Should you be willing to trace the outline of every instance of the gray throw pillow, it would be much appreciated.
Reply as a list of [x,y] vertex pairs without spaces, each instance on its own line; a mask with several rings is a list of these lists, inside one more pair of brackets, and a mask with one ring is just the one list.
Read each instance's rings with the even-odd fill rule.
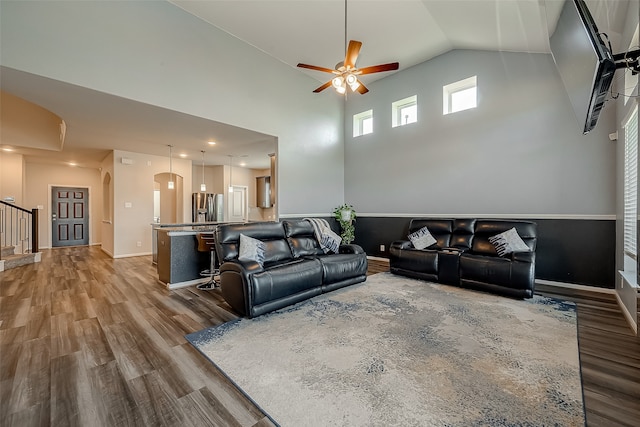
[[252,261],[256,262],[261,265],[263,265],[265,257],[265,249],[266,245],[261,241],[257,239],[252,238],[243,234],[240,234],[240,238],[239,253],[238,260],[243,261]]
[[504,256],[510,253],[517,252],[530,252],[531,250],[519,235],[514,227],[504,232],[488,238],[489,242],[493,244],[499,256]]
[[409,240],[412,242],[413,246],[417,249],[424,249],[436,243],[437,241],[431,234],[426,226],[425,226],[415,232],[408,235]]

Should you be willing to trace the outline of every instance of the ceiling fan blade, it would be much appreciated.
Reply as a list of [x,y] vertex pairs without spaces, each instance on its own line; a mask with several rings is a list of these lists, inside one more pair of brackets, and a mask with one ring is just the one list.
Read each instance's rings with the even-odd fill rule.
[[328,68],[311,65],[300,63],[296,65],[298,66],[297,67],[310,69],[325,72],[329,73],[333,73],[336,71]]
[[347,51],[345,56],[344,65],[346,67],[355,68],[355,64],[361,48],[363,42],[352,40],[350,40],[348,46]]
[[361,94],[364,94],[368,92],[369,90],[370,89],[366,88],[364,84],[358,78],[358,81],[360,84],[358,88],[355,90]]
[[394,62],[394,63],[383,64],[372,66],[366,67],[359,69],[359,74],[363,75],[366,74],[370,74],[374,73],[387,71],[396,70],[400,67],[398,62]]
[[333,84],[331,80],[316,89],[312,92],[317,93],[318,93],[324,90]]

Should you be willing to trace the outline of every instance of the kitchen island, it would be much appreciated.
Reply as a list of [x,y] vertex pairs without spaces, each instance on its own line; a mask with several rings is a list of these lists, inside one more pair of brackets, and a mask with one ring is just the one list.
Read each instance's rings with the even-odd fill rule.
[[209,277],[201,277],[200,272],[210,267],[210,252],[198,252],[197,233],[214,233],[216,226],[221,223],[193,223],[190,224],[153,224],[156,243],[155,248],[156,253],[154,257],[156,263],[159,281],[166,285],[167,289],[176,289],[181,287],[192,286],[207,281]]

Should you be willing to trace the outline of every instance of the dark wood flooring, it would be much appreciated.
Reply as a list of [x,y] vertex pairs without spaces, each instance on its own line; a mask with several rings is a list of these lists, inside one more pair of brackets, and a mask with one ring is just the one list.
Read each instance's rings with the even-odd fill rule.
[[[184,335],[213,325],[217,325],[236,317],[217,291],[199,291],[192,287],[168,292],[159,282],[150,256],[112,260],[97,247],[74,247],[44,251],[41,263],[21,267],[0,273],[0,426],[269,426],[274,425],[214,367],[185,340]],[[611,295],[577,292],[570,297],[578,301],[579,339],[588,426],[640,426],[640,341],[631,331]],[[388,271],[388,264],[371,260],[369,273]]]

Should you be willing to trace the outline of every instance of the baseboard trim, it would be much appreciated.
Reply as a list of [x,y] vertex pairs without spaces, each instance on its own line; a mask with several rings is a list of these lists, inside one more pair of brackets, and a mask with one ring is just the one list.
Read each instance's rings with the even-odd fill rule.
[[122,258],[135,257],[152,255],[152,253],[150,252],[144,252],[142,253],[138,253],[124,254],[112,256],[112,258],[117,259]]
[[624,316],[634,333],[634,335],[638,335],[638,330],[637,319],[634,319],[633,317],[625,305],[617,292],[615,292],[616,299],[619,306]]
[[553,281],[542,279],[535,279],[535,283],[538,284],[558,287],[584,291],[605,293],[608,294],[617,294],[615,290],[608,288],[604,288],[593,286],[584,285],[562,282]]
[[167,290],[173,290],[191,286],[194,286],[201,283],[205,283],[208,282],[209,278],[199,278],[201,279],[197,279],[188,281],[172,283],[165,283],[159,280],[158,281],[164,285],[166,286]]

